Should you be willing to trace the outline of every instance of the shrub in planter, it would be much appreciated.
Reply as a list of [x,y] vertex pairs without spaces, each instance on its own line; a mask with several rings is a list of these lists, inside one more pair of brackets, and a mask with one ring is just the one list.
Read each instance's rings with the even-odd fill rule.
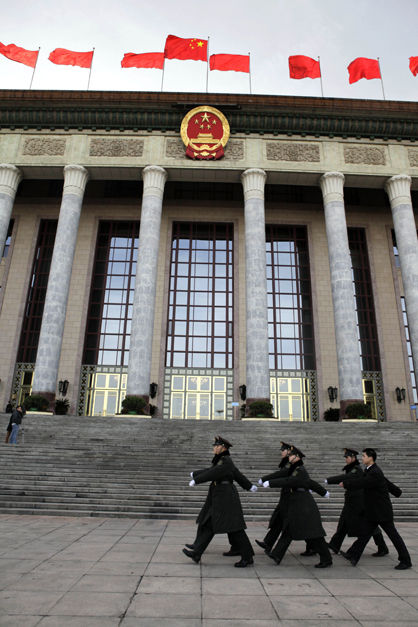
[[144,414],[144,410],[147,404],[144,398],[137,396],[126,396],[122,403],[122,414],[134,413],[137,414]]
[[273,408],[272,404],[266,401],[255,401],[250,403],[248,407],[249,417],[264,417],[273,418]]
[[371,409],[369,405],[361,403],[352,403],[346,407],[345,413],[347,419],[368,419],[372,418]]
[[49,407],[49,403],[47,399],[40,395],[30,395],[25,398],[24,403],[26,410],[47,411]]
[[339,421],[340,415],[340,410],[336,408],[332,408],[330,407],[324,412],[323,417],[325,421]]
[[67,414],[69,407],[69,401],[66,397],[61,399],[56,399],[55,404],[55,414],[58,415],[63,415]]

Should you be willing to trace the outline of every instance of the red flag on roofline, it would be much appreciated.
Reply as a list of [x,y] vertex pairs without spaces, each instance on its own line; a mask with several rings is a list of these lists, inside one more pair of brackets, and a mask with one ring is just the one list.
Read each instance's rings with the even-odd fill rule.
[[148,68],[163,69],[164,65],[164,52],[154,52],[152,53],[143,53],[139,54],[131,53],[125,53],[121,63],[122,68]]
[[320,65],[319,61],[304,55],[294,55],[288,57],[289,65],[289,72],[290,78],[295,79],[312,78],[312,79],[321,77]]
[[51,52],[48,58],[52,63],[60,65],[67,65],[78,66],[84,68],[91,68],[94,50],[86,52],[77,52],[61,48],[57,48]]
[[216,54],[210,55],[210,70],[228,71],[232,71],[250,73],[250,59],[249,55]]
[[373,79],[381,79],[381,75],[380,71],[379,62],[377,59],[371,59],[360,57],[352,61],[347,68],[349,73],[349,83],[351,84],[363,78],[368,80]]
[[170,59],[207,61],[207,48],[208,40],[196,38],[186,39],[172,35],[168,35],[166,40],[164,54],[165,58]]
[[410,70],[414,76],[417,76],[418,72],[418,57],[412,57],[412,55],[409,59],[409,66]]
[[9,59],[13,61],[21,63],[34,68],[36,64],[39,52],[38,50],[34,51],[27,50],[23,48],[19,47],[14,44],[5,45],[0,42],[0,54],[2,54]]

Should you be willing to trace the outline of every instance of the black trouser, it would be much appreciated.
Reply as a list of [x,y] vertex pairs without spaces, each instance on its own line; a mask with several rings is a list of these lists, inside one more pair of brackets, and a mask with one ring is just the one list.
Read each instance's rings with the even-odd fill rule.
[[[241,530],[228,532],[228,536],[231,544],[236,551],[241,555],[242,559],[249,561],[253,558],[254,552],[248,537],[244,529]],[[209,519],[199,526],[198,533],[194,545],[194,551],[197,555],[201,556],[211,541],[215,534],[213,530],[212,521],[210,517]]]
[[365,520],[365,533],[357,538],[357,539],[349,549],[350,556],[357,561],[359,560],[377,525],[379,525],[385,531],[398,553],[398,557],[400,562],[410,565],[411,563],[411,559],[405,543],[395,527],[393,521],[373,521]]
[[263,540],[269,549],[271,549],[279,537],[283,527],[283,522],[281,517],[278,517],[277,523],[274,524],[268,531],[266,535]]
[[[290,533],[290,529],[287,525],[283,531],[276,545],[270,554],[279,562],[282,560],[287,550],[293,539]],[[309,548],[319,554],[320,562],[332,562],[332,558],[328,547],[323,536],[318,538],[311,538],[305,541],[309,542]]]
[[[328,544],[335,552],[339,552],[343,543],[344,539],[348,532],[348,528],[344,517],[340,516],[336,531]],[[388,550],[388,548],[383,537],[383,535],[378,527],[373,531],[373,539],[379,551],[384,551]],[[348,548],[348,553],[351,554],[351,546],[349,550]]]

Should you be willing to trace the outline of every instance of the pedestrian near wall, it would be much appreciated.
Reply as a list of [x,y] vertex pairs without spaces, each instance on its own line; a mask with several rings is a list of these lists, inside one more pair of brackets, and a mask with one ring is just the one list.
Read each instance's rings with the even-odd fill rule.
[[17,440],[19,429],[22,423],[23,417],[23,411],[21,406],[19,405],[17,408],[13,410],[11,418],[12,428],[11,434],[9,439],[9,443],[12,444],[17,445]]

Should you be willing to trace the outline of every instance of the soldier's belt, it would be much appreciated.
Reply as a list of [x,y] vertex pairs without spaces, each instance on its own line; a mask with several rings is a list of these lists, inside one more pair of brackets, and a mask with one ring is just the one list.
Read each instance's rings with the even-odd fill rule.
[[213,481],[213,485],[230,484],[232,484],[232,481],[222,480],[224,481]]
[[308,490],[309,489],[301,488],[292,488],[292,491],[295,492],[307,492]]

